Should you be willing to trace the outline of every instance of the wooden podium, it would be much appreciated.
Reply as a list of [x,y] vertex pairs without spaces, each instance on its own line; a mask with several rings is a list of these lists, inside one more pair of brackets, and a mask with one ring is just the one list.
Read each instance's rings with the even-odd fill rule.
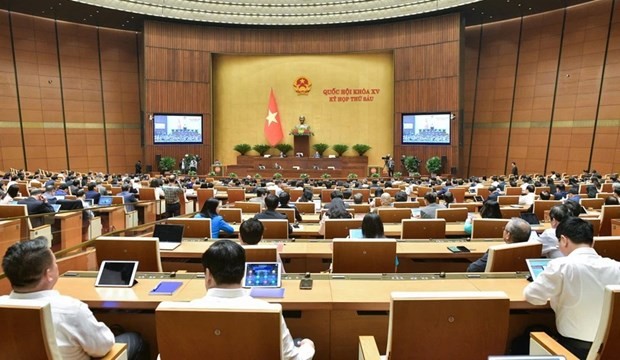
[[299,153],[303,153],[305,158],[306,157],[310,157],[311,156],[310,151],[310,147],[309,143],[310,135],[294,135],[294,152],[295,154]]

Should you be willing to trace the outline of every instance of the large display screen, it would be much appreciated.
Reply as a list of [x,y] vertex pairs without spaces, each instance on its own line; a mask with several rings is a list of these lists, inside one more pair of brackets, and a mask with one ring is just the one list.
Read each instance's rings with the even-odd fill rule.
[[202,127],[202,115],[196,114],[153,114],[154,144],[202,144],[203,140]]
[[451,113],[425,113],[421,114],[402,114],[402,144],[450,144],[450,137]]

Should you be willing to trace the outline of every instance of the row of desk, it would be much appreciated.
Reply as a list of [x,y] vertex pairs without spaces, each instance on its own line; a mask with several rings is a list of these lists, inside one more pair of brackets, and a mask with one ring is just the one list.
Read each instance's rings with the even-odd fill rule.
[[[397,242],[397,255],[399,260],[398,273],[425,272],[446,272],[465,271],[469,264],[482,256],[490,246],[504,244],[501,239],[480,241],[401,241]],[[332,256],[332,241],[262,241],[264,245],[273,244],[277,245],[286,271],[295,273],[327,271],[330,265]],[[167,271],[173,271],[181,269],[191,271],[201,271],[200,257],[214,241],[183,241],[181,245],[172,251],[161,250],[162,267]],[[466,246],[471,252],[452,253],[447,246]]]
[[[510,338],[520,334],[527,325],[534,323],[553,324],[553,314],[548,307],[533,306],[526,302],[522,294],[523,288],[527,285],[526,274],[499,273],[490,275],[454,274],[376,274],[342,275],[317,274],[312,276],[314,282],[312,290],[299,290],[299,284],[302,274],[285,274],[283,278],[284,297],[264,299],[282,305],[286,322],[293,336],[311,338],[316,344],[316,359],[356,359],[358,335],[372,335],[376,337],[380,349],[385,349],[387,340],[390,293],[396,291],[503,291],[509,296],[511,304],[511,321]],[[179,273],[172,279],[170,273],[146,273],[138,275],[138,283],[132,288],[94,288],[96,272],[70,272],[61,277],[55,287],[60,293],[74,297],[86,302],[100,320],[110,324],[120,324],[128,330],[139,330],[156,353],[156,342],[154,310],[161,301],[189,301],[206,295],[204,276],[200,273]],[[182,281],[183,285],[172,296],[154,296],[148,294],[162,280]]]

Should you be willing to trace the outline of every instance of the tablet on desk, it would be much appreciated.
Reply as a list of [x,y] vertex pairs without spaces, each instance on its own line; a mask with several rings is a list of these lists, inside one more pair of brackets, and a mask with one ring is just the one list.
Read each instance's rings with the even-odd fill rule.
[[250,287],[281,287],[281,273],[280,264],[277,262],[248,262],[245,266],[245,270],[243,282],[243,286],[247,288]]
[[545,258],[541,258],[539,259],[526,259],[526,263],[528,267],[528,269],[533,280],[534,280],[538,277],[540,273],[542,273],[547,266],[551,259]]
[[139,261],[114,261],[108,260],[102,262],[101,266],[98,273],[95,285],[97,287],[132,287],[135,283],[135,277]]

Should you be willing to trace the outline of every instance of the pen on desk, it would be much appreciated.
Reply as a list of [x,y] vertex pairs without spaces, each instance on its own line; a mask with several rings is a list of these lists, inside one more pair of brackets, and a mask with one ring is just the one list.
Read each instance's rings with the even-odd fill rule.
[[64,276],[72,277],[76,277],[79,275],[76,273],[65,273]]

